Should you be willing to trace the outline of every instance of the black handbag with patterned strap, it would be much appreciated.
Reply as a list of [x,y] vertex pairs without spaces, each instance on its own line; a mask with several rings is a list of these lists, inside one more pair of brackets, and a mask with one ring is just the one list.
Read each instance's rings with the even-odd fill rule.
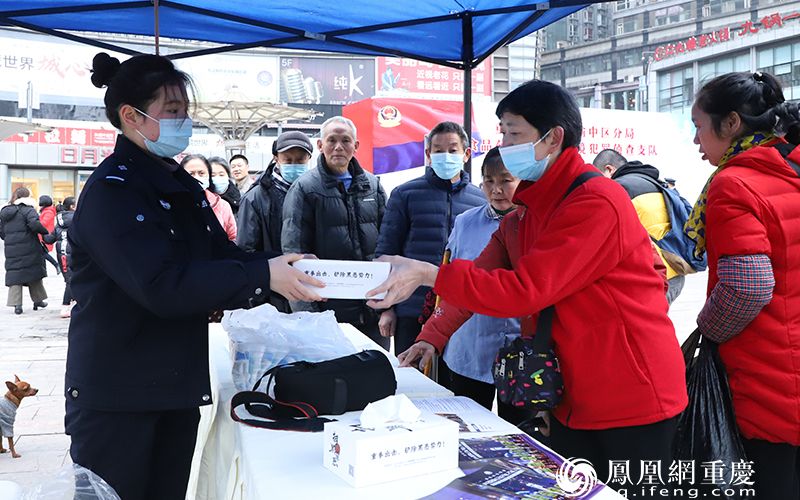
[[507,346],[500,349],[494,362],[493,377],[500,401],[515,407],[533,410],[550,410],[557,406],[563,394],[563,381],[558,360],[551,346],[551,335],[554,307],[551,306],[541,311],[534,338],[517,338]]
[[[555,309],[552,305],[540,311],[534,338],[517,338],[509,345],[500,349],[496,356],[493,367],[493,377],[500,401],[515,407],[531,410],[549,410],[555,408],[561,400],[564,390],[563,380],[558,360],[553,348],[552,337],[552,326]],[[562,200],[567,198],[577,187],[592,178],[602,176],[599,172],[585,172],[577,177],[568,188]]]

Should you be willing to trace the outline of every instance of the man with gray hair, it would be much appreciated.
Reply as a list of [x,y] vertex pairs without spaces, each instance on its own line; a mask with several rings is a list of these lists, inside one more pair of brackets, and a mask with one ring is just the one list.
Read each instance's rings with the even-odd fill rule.
[[[386,202],[386,195],[377,177],[363,169],[355,157],[359,144],[355,125],[347,118],[337,116],[324,121],[317,144],[320,151],[316,167],[295,181],[287,192],[284,204],[281,239],[283,252],[311,253],[322,259],[371,261],[375,256],[375,251]],[[339,322],[350,323],[385,348],[389,348],[389,339],[381,337],[378,328],[378,315],[361,300],[332,300],[318,304],[298,303],[292,304],[293,310],[333,310]]]

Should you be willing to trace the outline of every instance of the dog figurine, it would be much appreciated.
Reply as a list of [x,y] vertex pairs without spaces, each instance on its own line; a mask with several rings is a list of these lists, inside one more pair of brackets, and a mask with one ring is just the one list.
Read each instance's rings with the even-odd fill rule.
[[7,449],[3,449],[2,440],[3,435],[7,438],[8,446],[13,458],[19,458],[22,456],[17,453],[14,447],[13,432],[13,428],[17,410],[23,398],[37,394],[39,390],[34,388],[27,382],[22,381],[15,374],[15,382],[6,381],[6,386],[9,389],[4,398],[0,399],[0,453],[5,453]]

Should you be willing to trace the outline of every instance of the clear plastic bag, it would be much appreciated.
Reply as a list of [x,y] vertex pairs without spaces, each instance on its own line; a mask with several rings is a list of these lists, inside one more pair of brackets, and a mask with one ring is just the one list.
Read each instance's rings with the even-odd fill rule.
[[63,467],[55,477],[25,491],[22,500],[121,500],[113,488],[101,478],[88,469],[76,464],[70,464]]
[[300,312],[289,314],[281,313],[271,304],[264,304],[255,308],[247,310],[242,309],[224,312],[222,325],[230,337],[230,350],[233,363],[232,373],[235,386],[239,390],[251,390],[258,378],[269,369],[278,365],[303,360],[311,362],[324,361],[356,353],[358,350],[343,333],[337,322],[333,310],[320,313]]

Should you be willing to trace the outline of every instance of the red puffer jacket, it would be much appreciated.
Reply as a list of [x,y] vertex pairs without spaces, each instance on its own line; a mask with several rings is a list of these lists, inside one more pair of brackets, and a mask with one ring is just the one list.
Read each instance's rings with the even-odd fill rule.
[[[53,233],[55,225],[55,219],[57,212],[55,206],[50,206],[42,208],[39,217],[39,219],[43,226],[47,229],[49,233]],[[53,244],[45,244],[49,253],[53,248]],[[42,235],[39,235],[39,240],[43,242]]]
[[567,148],[537,183],[523,182],[515,195],[515,203],[522,205],[519,239],[521,256],[512,270],[483,270],[470,261],[458,260],[441,268],[435,286],[436,293],[455,305],[478,313],[503,317],[526,317],[555,304],[553,336],[565,383],[564,399],[553,412],[562,424],[578,429],[605,429],[654,423],[678,415],[687,404],[683,359],[667,309],[662,279],[654,268],[650,241],[625,191],[615,181],[599,178],[588,180],[563,199],[568,187],[580,174],[596,170],[583,161],[575,148]]
[[713,180],[709,188],[706,215],[706,237],[709,267],[708,294],[718,282],[717,271],[719,257],[740,255],[767,254],[770,258],[776,283],[772,300],[740,334],[720,346],[720,353],[727,370],[738,425],[743,437],[800,446],[800,180],[774,147],[757,147],[735,156]]

